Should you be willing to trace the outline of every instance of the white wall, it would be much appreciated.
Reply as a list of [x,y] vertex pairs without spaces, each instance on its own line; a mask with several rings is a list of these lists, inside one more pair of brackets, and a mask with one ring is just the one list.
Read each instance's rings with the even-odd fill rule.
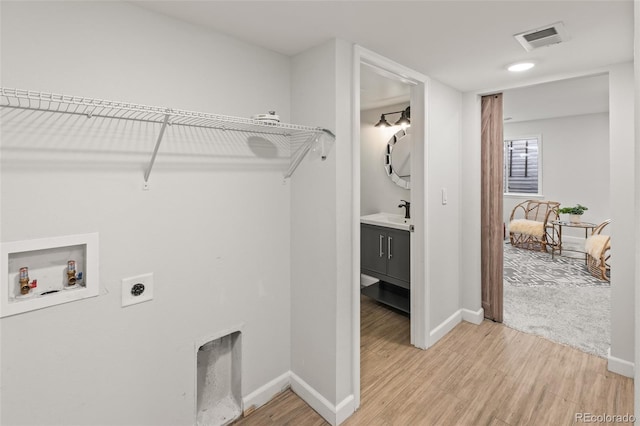
[[461,173],[461,198],[465,202],[460,214],[460,276],[460,298],[462,308],[477,312],[481,307],[481,160],[481,97],[475,93],[464,93],[462,104],[462,132],[460,165]]
[[[400,129],[396,126],[381,128],[374,127],[383,112],[404,110],[408,105],[407,103],[397,105],[361,111],[361,124],[360,129],[361,133],[361,215],[366,215],[381,212],[404,214],[404,209],[397,208],[402,199],[411,201],[411,191],[403,188],[395,184],[386,173],[384,165],[387,144],[390,138]],[[401,143],[410,143],[409,136]]]
[[291,288],[291,369],[298,379],[294,378],[293,387],[309,404],[334,425],[353,411],[352,369],[357,367],[352,365],[351,329],[352,307],[352,177],[351,112],[351,80],[352,46],[344,41],[333,40],[294,57],[292,71],[292,93],[293,119],[302,124],[313,124],[335,130],[337,137],[333,150],[326,161],[312,160],[301,165],[292,182],[291,215],[291,253],[292,257]]
[[[558,201],[563,206],[572,206],[579,203],[589,208],[582,217],[582,221],[600,223],[611,216],[609,193],[610,189],[609,174],[609,113],[601,113],[510,123],[504,123],[504,139],[541,135],[542,147],[542,191],[544,200]],[[504,221],[507,225],[514,206],[531,197],[504,196]],[[584,237],[584,231],[580,231],[564,228],[563,234]]]
[[[336,258],[333,249],[336,244],[336,202],[335,198],[336,176],[336,155],[330,155],[325,162],[316,161],[301,165],[292,183],[291,213],[292,281],[291,295],[292,343],[291,351],[292,371],[330,401],[335,401],[335,377],[327,372],[335,369],[336,345],[335,339],[336,305]],[[312,98],[317,113],[322,114],[317,125],[332,129],[336,123],[333,113],[335,98],[332,91],[335,83],[335,46],[328,43],[293,57],[292,78],[292,103],[298,105]],[[307,115],[296,111],[295,118],[300,124],[310,120],[316,115]]]
[[632,363],[634,359],[634,304],[635,264],[635,245],[633,229],[637,220],[634,211],[635,178],[634,109],[634,79],[632,62],[611,67],[610,73],[610,116],[611,204],[613,228],[611,234],[612,247],[611,268],[611,356],[617,359]]
[[354,53],[352,44],[343,40],[336,40],[336,60],[335,109],[336,133],[342,135],[337,139],[335,152],[336,158],[336,240],[335,255],[337,260],[336,281],[336,302],[337,306],[336,327],[336,398],[337,424],[351,415],[356,408],[354,400],[354,387],[360,385],[353,382],[354,370],[361,367],[354,364],[353,342],[355,338],[352,325],[353,307],[357,302],[353,300],[353,277],[358,275],[353,269],[353,245],[360,243],[353,240],[354,207],[353,198],[353,142],[351,138],[353,127],[353,72]]
[[[428,228],[427,244],[428,261],[426,271],[430,285],[430,292],[428,298],[430,305],[430,326],[432,331],[461,309],[460,302],[460,214],[466,207],[460,195],[461,185],[460,179],[461,99],[461,93],[439,82],[431,80],[427,91],[428,113],[428,131],[426,156],[427,194],[425,199]],[[442,189],[447,191],[447,205],[442,204]]]
[[[155,126],[112,121],[3,111],[2,146],[2,242],[96,231],[100,233],[100,296],[1,319],[2,424],[101,424],[172,425],[193,423],[195,404],[195,341],[242,323],[242,392],[244,396],[290,369],[290,183],[283,184],[281,167],[268,162],[241,164],[221,158],[210,146],[207,133],[170,128],[151,178],[151,191],[142,192],[143,170],[159,129]],[[58,92],[243,116],[274,109],[288,120],[290,100],[290,60],[284,56],[154,14],[125,3],[101,2],[2,2],[2,86]],[[154,301],[121,309],[120,279],[145,272],[155,273]]]

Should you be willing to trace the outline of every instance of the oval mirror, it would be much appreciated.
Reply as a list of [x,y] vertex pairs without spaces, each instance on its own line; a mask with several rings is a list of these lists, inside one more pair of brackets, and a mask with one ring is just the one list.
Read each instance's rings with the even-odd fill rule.
[[410,158],[411,144],[410,135],[403,129],[401,129],[388,140],[385,156],[385,169],[387,174],[393,182],[405,189],[410,189]]

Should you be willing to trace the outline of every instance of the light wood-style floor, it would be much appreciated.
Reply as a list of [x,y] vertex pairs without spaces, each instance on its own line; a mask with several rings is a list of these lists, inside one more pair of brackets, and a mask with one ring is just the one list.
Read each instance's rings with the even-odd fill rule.
[[[633,414],[633,380],[607,371],[604,359],[487,321],[478,326],[463,322],[428,351],[422,351],[409,345],[409,318],[378,305],[369,298],[363,297],[361,328],[361,407],[343,425],[566,425],[576,423],[576,413],[619,415]],[[235,424],[242,425],[327,425],[322,418],[291,391],[287,391]]]

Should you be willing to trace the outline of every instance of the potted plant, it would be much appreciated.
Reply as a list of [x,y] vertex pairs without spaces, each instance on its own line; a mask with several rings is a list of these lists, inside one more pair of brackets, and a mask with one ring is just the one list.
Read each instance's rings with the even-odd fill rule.
[[581,216],[588,208],[579,204],[575,205],[577,206],[571,207],[564,207],[559,209],[558,212],[561,214],[570,214],[570,221],[576,223],[581,223]]

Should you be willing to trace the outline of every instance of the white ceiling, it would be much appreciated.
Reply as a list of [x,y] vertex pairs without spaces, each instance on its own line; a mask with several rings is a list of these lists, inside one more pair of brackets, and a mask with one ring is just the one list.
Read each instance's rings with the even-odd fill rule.
[[[346,1],[184,1],[139,1],[136,5],[218,31],[286,55],[293,55],[336,37],[356,43],[462,91],[466,91],[518,86],[522,82],[548,78],[555,75],[577,73],[633,59],[633,0],[579,0],[557,1],[533,0],[473,1]],[[557,22],[563,21],[572,40],[564,43],[527,52],[513,39],[514,34]],[[505,65],[524,59],[536,61],[537,66],[529,72],[518,74],[506,72]]]
[[393,80],[378,73],[375,69],[362,64],[360,77],[361,81],[360,100],[360,106],[362,110],[372,109],[382,107],[408,102],[410,99],[410,86],[398,80]]
[[[503,114],[507,123],[595,113],[609,112],[609,96],[608,75],[605,73],[555,81],[518,88],[503,91]],[[365,110],[395,105],[410,101],[410,86],[400,81],[391,79],[379,73],[373,68],[362,64],[361,69],[361,109]]]

